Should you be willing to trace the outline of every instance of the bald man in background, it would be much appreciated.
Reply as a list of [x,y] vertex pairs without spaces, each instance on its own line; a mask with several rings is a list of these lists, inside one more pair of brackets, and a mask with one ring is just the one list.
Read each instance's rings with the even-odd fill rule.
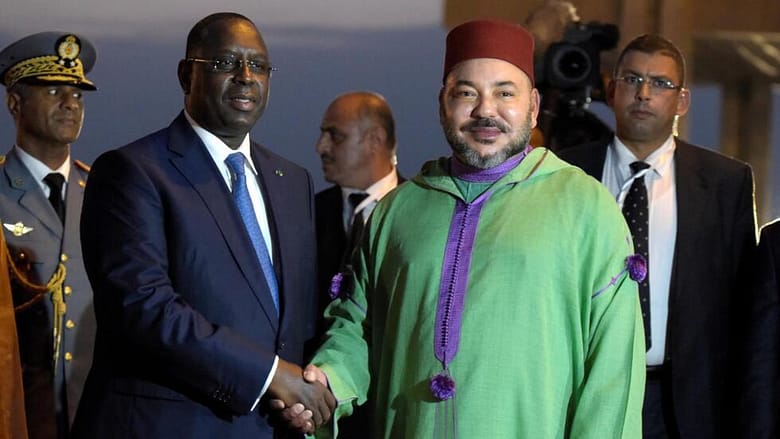
[[[316,151],[320,156],[325,179],[334,185],[316,194],[315,201],[317,241],[318,247],[318,276],[320,312],[319,334],[324,333],[323,311],[331,300],[330,286],[332,278],[338,273],[350,273],[350,258],[360,238],[364,224],[378,201],[404,181],[398,174],[396,167],[396,148],[395,125],[390,106],[381,95],[368,91],[355,91],[340,95],[330,103],[323,116]],[[340,438],[355,438],[364,437],[366,429],[364,412],[360,410],[352,416],[340,421]]]

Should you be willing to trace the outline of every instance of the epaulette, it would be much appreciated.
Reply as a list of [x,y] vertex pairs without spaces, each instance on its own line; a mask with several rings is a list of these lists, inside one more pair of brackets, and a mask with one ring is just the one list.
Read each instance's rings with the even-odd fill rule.
[[77,159],[74,160],[74,165],[78,168],[85,172],[90,172],[91,168],[90,166],[81,161]]

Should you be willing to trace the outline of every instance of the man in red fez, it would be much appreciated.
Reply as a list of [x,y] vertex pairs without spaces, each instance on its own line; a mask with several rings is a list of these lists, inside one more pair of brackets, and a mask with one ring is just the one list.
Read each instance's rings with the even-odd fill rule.
[[[448,35],[440,102],[440,120],[453,155],[428,162],[414,179],[398,187],[378,204],[366,226],[361,246],[352,262],[353,269],[331,285],[337,296],[325,313],[331,324],[326,340],[303,375],[328,384],[339,402],[335,417],[349,415],[358,404],[369,404],[371,437],[636,438],[641,434],[641,408],[644,384],[644,339],[635,281],[643,276],[643,260],[634,256],[627,224],[608,192],[595,181],[543,148],[532,149],[527,143],[538,114],[539,95],[533,84],[533,39],[527,31],[514,24],[485,20],[468,22],[453,29]],[[302,405],[292,405],[285,415],[305,430],[309,413]]]

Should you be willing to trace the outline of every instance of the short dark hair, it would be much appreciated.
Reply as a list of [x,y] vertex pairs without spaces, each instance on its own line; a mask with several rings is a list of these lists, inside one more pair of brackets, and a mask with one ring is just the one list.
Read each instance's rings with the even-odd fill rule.
[[672,58],[675,62],[681,85],[685,85],[686,69],[685,60],[683,54],[677,46],[669,40],[657,34],[644,34],[633,39],[627,44],[618,57],[613,74],[613,76],[617,76],[618,71],[625,56],[628,52],[637,51],[648,54],[652,54],[659,53]]
[[202,46],[206,42],[209,37],[209,30],[212,24],[222,21],[237,20],[242,20],[246,21],[254,26],[254,24],[250,19],[243,15],[231,12],[218,12],[210,15],[202,19],[194,25],[187,36],[186,47],[186,57],[192,56],[196,50]]

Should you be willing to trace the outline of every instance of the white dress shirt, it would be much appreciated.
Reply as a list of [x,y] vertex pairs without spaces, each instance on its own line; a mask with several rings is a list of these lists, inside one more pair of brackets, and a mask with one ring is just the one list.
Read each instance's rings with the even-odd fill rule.
[[[394,165],[391,172],[364,190],[342,187],[342,206],[343,224],[345,233],[349,234],[351,226],[354,220],[355,212],[360,214],[364,222],[367,220],[377,203],[388,193],[398,185],[398,177],[396,168]],[[366,193],[369,195],[353,210],[348,198],[353,193]]]
[[[273,263],[273,247],[270,235],[269,223],[267,218],[265,205],[260,187],[257,171],[251,157],[250,143],[248,133],[244,138],[238,149],[233,150],[220,139],[196,123],[185,110],[185,117],[205,146],[211,158],[222,176],[227,187],[232,191],[232,177],[231,172],[224,160],[235,151],[243,154],[245,158],[245,167],[250,171],[254,178],[247,178],[246,182],[251,201],[270,256]],[[277,369],[279,357],[277,355],[257,399],[252,407],[253,411],[260,399],[269,387]]]
[[50,194],[50,187],[44,182],[44,178],[49,174],[54,172],[62,174],[65,180],[62,189],[61,195],[64,201],[67,191],[67,187],[70,169],[70,156],[69,154],[64,162],[56,169],[51,169],[45,164],[28,153],[16,144],[14,148],[17,155],[28,170],[38,185],[43,191],[44,195],[48,198]]
[[[677,212],[674,158],[675,144],[671,135],[664,143],[644,160],[650,167],[644,176],[648,194],[649,220],[649,259],[648,264],[650,288],[650,327],[652,348],[646,354],[647,364],[651,366],[660,365],[664,362],[669,300],[669,291],[676,238],[677,224]],[[613,195],[622,208],[622,203],[634,179],[630,167],[631,163],[638,160],[634,155],[616,136],[608,148],[602,175],[602,182]]]

